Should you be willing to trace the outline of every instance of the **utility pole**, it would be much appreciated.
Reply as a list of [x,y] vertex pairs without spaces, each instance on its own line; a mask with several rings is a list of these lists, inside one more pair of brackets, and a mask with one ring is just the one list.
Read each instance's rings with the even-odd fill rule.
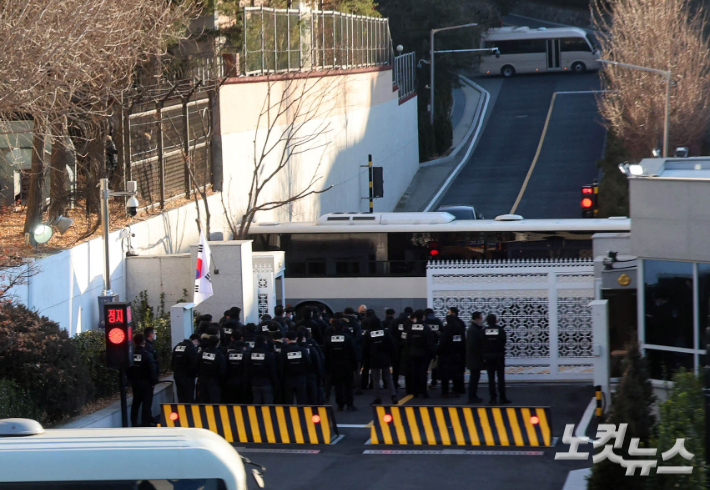
[[434,113],[435,111],[434,106],[435,98],[434,94],[435,88],[435,34],[439,32],[477,26],[479,26],[476,22],[467,24],[442,28],[432,29],[430,32],[430,124],[434,125]]

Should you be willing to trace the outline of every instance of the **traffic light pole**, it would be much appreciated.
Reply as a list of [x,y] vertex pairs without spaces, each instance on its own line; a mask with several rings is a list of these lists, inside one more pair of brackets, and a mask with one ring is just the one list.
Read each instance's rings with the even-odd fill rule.
[[129,427],[128,422],[127,394],[126,391],[126,370],[123,368],[119,368],[119,386],[120,390],[121,412],[122,427],[126,428]]
[[369,185],[369,212],[372,213],[374,212],[374,205],[373,182],[373,163],[371,153],[368,156],[368,163]]

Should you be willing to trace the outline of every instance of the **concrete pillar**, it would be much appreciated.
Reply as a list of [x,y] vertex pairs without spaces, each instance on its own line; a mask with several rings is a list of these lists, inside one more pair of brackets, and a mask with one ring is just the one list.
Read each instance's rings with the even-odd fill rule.
[[608,300],[596,300],[589,303],[592,310],[593,344],[594,386],[600,385],[606,401],[606,410],[610,405],[611,395],[609,386],[610,368],[610,358],[608,316]]
[[312,57],[313,53],[312,49],[313,43],[312,35],[313,31],[313,18],[311,6],[305,1],[298,1],[298,7],[300,14],[301,23],[300,26],[300,42],[301,64],[301,69],[306,70],[311,70],[313,65],[313,61]]

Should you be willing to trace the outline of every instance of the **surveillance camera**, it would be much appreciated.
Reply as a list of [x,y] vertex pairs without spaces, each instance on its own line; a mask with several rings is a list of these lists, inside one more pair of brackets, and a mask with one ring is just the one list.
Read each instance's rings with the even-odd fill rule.
[[135,196],[131,196],[128,200],[126,204],[126,208],[128,216],[134,217],[137,213],[137,209],[139,205],[139,202]]

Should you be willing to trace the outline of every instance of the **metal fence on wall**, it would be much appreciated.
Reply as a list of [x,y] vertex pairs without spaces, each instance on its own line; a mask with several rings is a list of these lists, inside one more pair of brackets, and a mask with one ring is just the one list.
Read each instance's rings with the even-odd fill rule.
[[416,92],[416,53],[412,52],[394,57],[393,75],[394,83],[399,89],[399,96],[400,100],[409,96]]
[[202,187],[210,185],[212,180],[211,149],[211,100],[206,93],[199,93],[192,99],[176,97],[160,101],[148,101],[135,104],[126,118],[128,124],[130,165],[126,173],[127,180],[137,180],[140,199],[145,203],[159,203],[164,208],[165,201],[180,195],[189,197],[195,186]]
[[296,9],[277,9],[265,7],[245,7],[243,18],[243,62],[242,73],[248,75],[310,70],[342,69],[383,65],[391,65],[394,57],[388,19],[355,15],[332,11],[300,11]]

